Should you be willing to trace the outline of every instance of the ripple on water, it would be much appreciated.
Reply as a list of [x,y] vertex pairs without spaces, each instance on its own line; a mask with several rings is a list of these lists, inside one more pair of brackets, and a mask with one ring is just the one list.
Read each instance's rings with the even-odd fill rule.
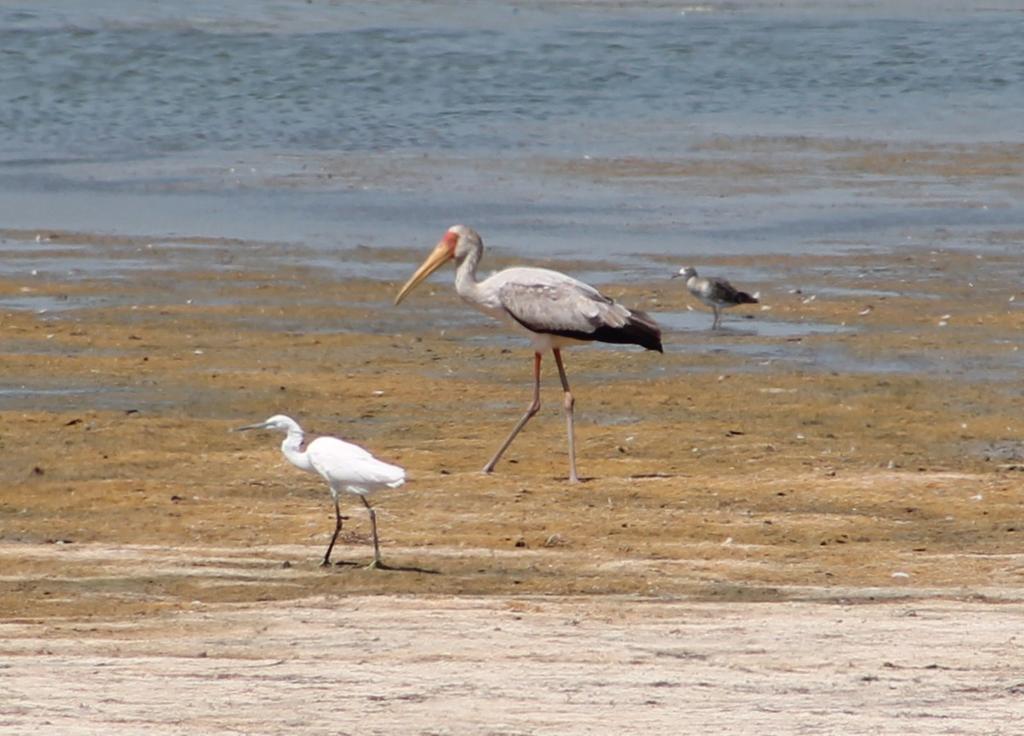
[[74,310],[108,306],[119,303],[106,297],[98,296],[79,296],[59,295],[25,292],[20,295],[0,298],[0,308],[15,311],[30,311],[40,315],[70,312]]

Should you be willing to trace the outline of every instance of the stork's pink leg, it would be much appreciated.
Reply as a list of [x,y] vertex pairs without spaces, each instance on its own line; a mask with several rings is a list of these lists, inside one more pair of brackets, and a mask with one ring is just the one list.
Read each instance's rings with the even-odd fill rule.
[[576,465],[574,431],[574,398],[571,392],[559,349],[555,348],[553,352],[564,392],[564,410],[566,415],[570,466],[569,482],[579,482]]
[[504,442],[483,469],[483,473],[491,473],[503,454],[526,424],[540,409],[540,374],[542,355],[537,351],[534,360],[534,392],[533,399],[526,412],[518,422]]

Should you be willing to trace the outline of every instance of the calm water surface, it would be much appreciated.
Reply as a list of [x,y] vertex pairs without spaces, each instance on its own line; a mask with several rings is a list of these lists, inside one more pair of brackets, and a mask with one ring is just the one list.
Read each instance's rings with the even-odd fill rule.
[[965,228],[965,233],[1024,224],[1021,205],[985,182],[962,189],[938,178],[881,191],[871,183],[823,178],[811,188],[799,170],[770,190],[725,197],[703,191],[700,175],[664,176],[657,187],[614,176],[579,175],[571,166],[610,157],[662,162],[705,156],[743,160],[744,147],[705,153],[708,140],[789,137],[928,145],[1024,142],[1024,18],[1012,4],[987,3],[985,11],[909,3],[852,4],[469,2],[207,2],[0,0],[0,219],[4,226],[82,228],[126,233],[224,235],[296,241],[328,249],[364,241],[385,246],[429,244],[454,220],[475,223],[490,239],[520,251],[569,254],[816,249],[831,241],[889,247],[940,228]]

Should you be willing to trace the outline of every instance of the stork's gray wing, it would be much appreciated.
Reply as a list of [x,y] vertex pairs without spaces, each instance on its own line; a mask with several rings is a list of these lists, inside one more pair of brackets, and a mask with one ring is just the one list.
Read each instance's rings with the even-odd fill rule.
[[498,293],[501,304],[511,317],[531,331],[556,334],[575,333],[588,336],[602,326],[621,327],[626,324],[630,311],[588,287],[582,288],[569,281],[560,283],[537,284],[507,283],[502,285]]
[[565,280],[541,283],[507,282],[498,289],[498,297],[502,306],[513,319],[531,331],[578,339],[624,344],[637,344],[652,350],[661,350],[660,329],[645,313],[630,310],[598,292],[586,284],[564,276]]

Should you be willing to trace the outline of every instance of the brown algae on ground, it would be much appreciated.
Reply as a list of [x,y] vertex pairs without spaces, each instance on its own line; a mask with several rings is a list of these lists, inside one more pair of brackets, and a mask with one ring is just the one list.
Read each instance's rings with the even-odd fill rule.
[[[0,282],[0,300],[38,294],[73,302],[64,310],[4,309],[3,447],[0,469],[7,481],[0,508],[5,575],[0,587],[0,612],[17,617],[124,615],[214,603],[298,598],[318,594],[619,594],[747,600],[840,596],[882,589],[905,595],[972,590],[1008,595],[1024,582],[1020,558],[1024,521],[1018,338],[1024,321],[1007,257],[918,249],[895,255],[838,254],[807,259],[760,258],[757,265],[781,276],[761,288],[764,310],[728,314],[722,335],[701,328],[667,330],[664,356],[618,348],[590,347],[567,354],[577,403],[579,487],[565,483],[565,441],[557,379],[546,373],[543,409],[491,477],[478,471],[529,400],[530,355],[524,341],[485,321],[446,322],[446,314],[465,310],[445,282],[416,296],[411,308],[389,308],[395,284],[367,279],[342,280],[326,271],[239,258],[215,275],[210,266],[230,244],[191,248],[160,268],[139,268],[132,279],[7,274]],[[318,553],[333,527],[329,500],[318,480],[285,464],[272,440],[230,434],[228,428],[278,412],[297,416],[311,431],[341,435],[410,470],[410,483],[377,499],[384,558],[405,571],[370,572],[349,564],[319,571]],[[654,314],[701,308],[670,281],[606,285],[605,292]],[[355,512],[338,544],[338,560],[366,563],[366,520]],[[836,328],[777,335],[749,328],[769,321]],[[106,236],[76,235],[102,251]],[[726,271],[745,262],[735,257],[716,264]]]

